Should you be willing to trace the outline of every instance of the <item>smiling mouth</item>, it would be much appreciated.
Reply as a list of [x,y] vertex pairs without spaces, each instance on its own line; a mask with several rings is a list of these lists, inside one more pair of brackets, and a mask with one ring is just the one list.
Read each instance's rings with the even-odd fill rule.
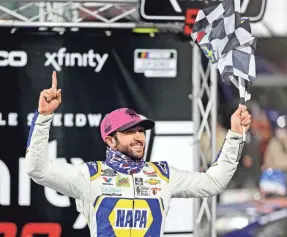
[[137,150],[142,150],[144,148],[143,143],[138,143],[134,145],[131,145],[131,147]]

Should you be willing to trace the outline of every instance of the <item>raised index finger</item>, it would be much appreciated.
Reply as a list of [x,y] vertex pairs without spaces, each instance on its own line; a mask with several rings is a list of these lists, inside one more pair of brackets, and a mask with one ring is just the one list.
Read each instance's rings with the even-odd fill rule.
[[52,88],[57,90],[57,78],[56,73],[57,72],[53,71],[52,78]]

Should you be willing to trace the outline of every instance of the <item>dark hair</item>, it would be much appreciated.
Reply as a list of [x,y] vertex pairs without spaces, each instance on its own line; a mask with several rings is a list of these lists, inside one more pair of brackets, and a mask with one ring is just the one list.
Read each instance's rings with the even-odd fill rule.
[[[117,132],[116,131],[112,132],[112,133],[107,136],[109,136],[114,138],[117,144],[118,144]],[[108,146],[108,145],[105,141],[104,143]]]

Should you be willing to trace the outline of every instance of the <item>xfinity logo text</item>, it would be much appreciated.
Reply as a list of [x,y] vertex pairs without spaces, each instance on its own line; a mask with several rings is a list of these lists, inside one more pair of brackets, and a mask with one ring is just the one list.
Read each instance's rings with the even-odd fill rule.
[[0,67],[4,67],[8,66],[15,67],[23,67],[27,64],[28,56],[27,58],[27,53],[23,51],[10,51],[12,52],[4,51],[0,51]]
[[94,53],[94,50],[90,49],[87,53],[80,54],[82,53],[65,52],[68,50],[65,48],[61,48],[56,52],[51,53],[47,52],[45,53],[46,61],[44,65],[47,66],[53,66],[56,71],[61,71],[63,66],[68,67],[90,67],[94,68],[95,72],[100,72],[106,61],[109,55],[106,53],[102,55],[98,54],[99,53]]

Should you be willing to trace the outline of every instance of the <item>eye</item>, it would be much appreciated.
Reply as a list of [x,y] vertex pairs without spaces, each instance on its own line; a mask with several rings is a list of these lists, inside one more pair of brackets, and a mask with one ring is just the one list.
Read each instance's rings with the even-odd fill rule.
[[139,129],[138,132],[141,133],[145,133],[145,130],[143,129]]

